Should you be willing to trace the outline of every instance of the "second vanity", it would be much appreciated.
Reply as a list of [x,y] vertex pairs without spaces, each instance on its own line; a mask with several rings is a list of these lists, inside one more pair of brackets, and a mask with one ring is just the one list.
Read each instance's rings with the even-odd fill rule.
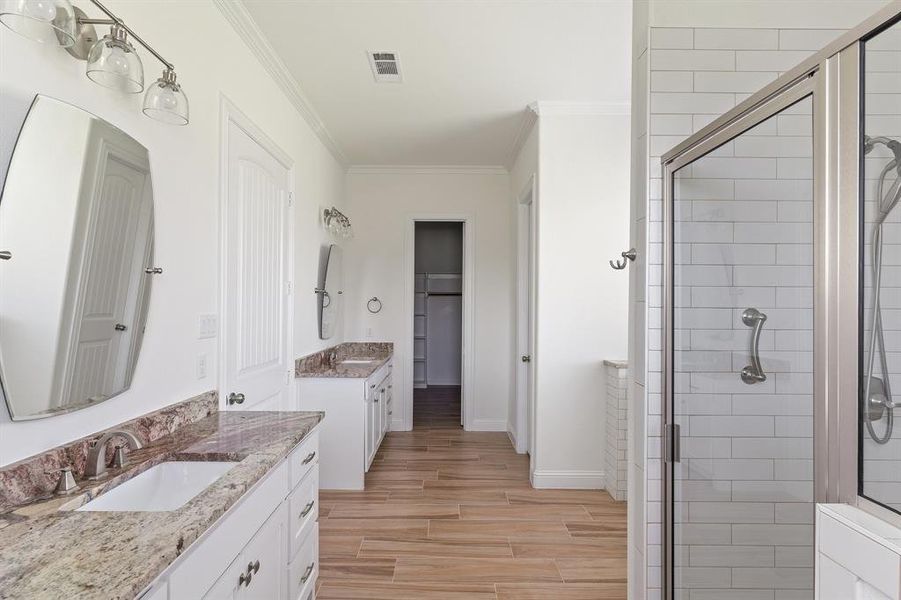
[[[77,475],[78,490],[66,496],[53,496],[42,477],[46,466],[69,463],[81,474],[85,439],[0,470],[0,479],[20,485],[8,485],[0,504],[15,504],[0,515],[0,598],[188,600],[313,600],[318,572],[319,424],[324,415],[314,412],[217,412],[214,402],[204,400],[206,413],[185,420],[178,412],[197,409],[176,407],[123,424],[115,429],[134,433],[145,445],[129,452],[125,467],[111,467],[106,478],[95,482]],[[171,422],[180,419],[184,421],[172,432]],[[14,488],[22,491],[20,498],[8,491]]]
[[320,481],[322,489],[364,490],[365,476],[390,426],[394,410],[392,373],[393,369],[393,343],[345,343],[297,360],[296,371],[300,409],[307,411],[325,411],[328,415],[320,427],[320,442],[322,457]]

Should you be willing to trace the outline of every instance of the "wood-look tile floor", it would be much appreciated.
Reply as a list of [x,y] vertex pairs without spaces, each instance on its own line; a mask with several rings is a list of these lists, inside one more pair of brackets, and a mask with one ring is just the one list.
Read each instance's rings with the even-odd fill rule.
[[366,478],[366,490],[357,492],[320,491],[320,569],[318,598],[325,600],[345,599],[406,600],[613,600],[626,599],[626,506],[600,491],[534,490],[529,485],[528,456],[515,454],[506,433],[466,432],[459,425],[459,388],[416,391],[413,432],[389,432]]

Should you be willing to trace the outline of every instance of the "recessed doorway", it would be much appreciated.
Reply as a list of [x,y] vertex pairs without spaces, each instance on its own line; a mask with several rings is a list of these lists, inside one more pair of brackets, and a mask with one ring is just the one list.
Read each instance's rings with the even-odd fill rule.
[[464,223],[457,221],[417,221],[414,225],[414,290],[413,313],[414,329],[413,352],[413,427],[460,427],[462,423],[462,397],[464,232]]

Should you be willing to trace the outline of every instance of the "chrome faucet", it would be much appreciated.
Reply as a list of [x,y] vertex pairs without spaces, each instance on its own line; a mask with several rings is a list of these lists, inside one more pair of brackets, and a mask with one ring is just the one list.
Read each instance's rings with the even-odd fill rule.
[[133,450],[141,448],[143,444],[135,435],[130,432],[122,430],[118,430],[109,432],[100,437],[90,448],[87,457],[84,476],[90,479],[97,479],[106,475],[107,469],[105,448],[110,439],[117,437],[124,437],[129,448]]

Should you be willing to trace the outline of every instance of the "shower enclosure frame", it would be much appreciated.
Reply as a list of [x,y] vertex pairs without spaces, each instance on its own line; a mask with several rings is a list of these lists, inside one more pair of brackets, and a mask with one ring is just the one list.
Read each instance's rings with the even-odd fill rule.
[[813,250],[814,254],[813,351],[813,425],[814,503],[834,502],[851,504],[901,526],[901,516],[858,494],[859,421],[858,398],[861,352],[841,354],[843,348],[859,348],[861,253],[861,231],[862,209],[860,196],[862,119],[861,68],[862,42],[901,20],[901,0],[896,0],[666,153],[661,159],[663,175],[663,310],[662,315],[663,381],[662,489],[663,591],[665,600],[674,599],[674,464],[679,458],[678,426],[675,422],[673,395],[674,309],[674,179],[677,171],[799,101],[813,97]]

